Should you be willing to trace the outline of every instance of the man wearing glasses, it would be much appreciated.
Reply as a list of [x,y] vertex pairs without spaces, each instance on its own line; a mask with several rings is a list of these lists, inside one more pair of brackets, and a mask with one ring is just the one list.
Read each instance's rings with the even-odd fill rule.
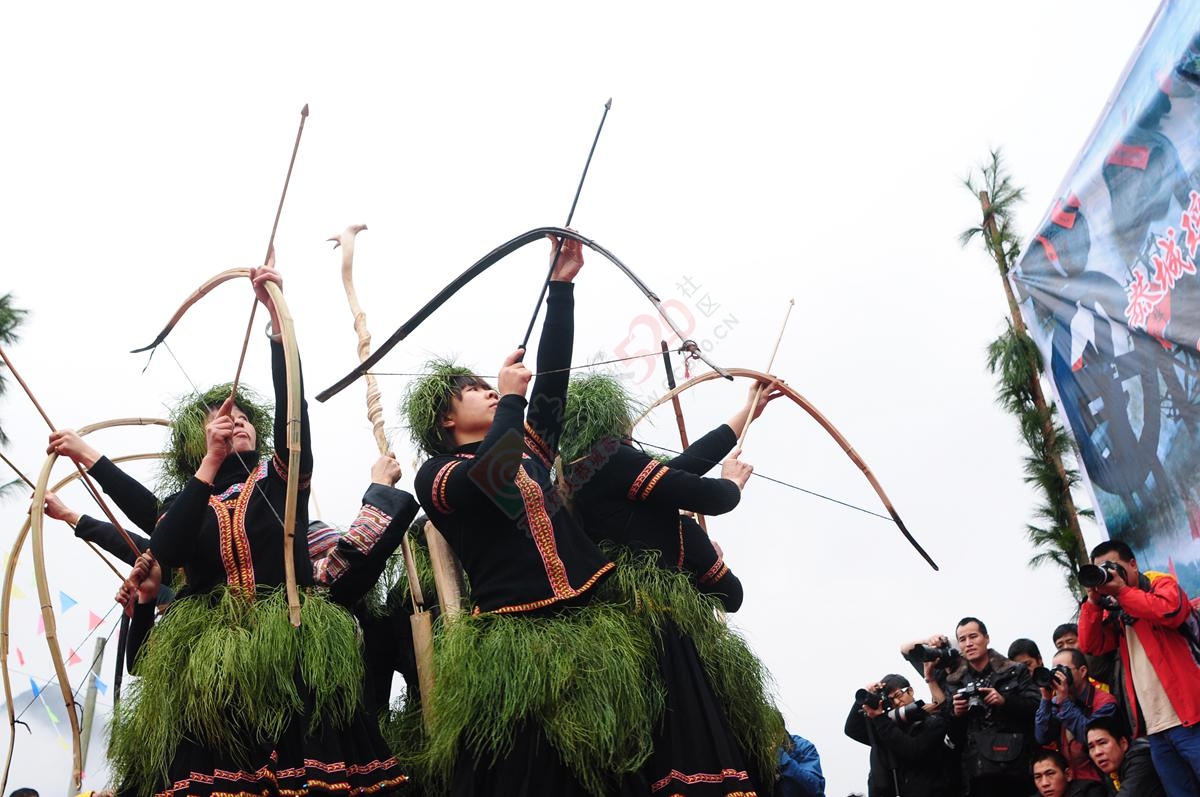
[[945,776],[953,771],[955,766],[944,743],[947,722],[937,713],[937,705],[915,700],[913,689],[905,676],[890,674],[867,686],[865,693],[883,699],[856,700],[846,720],[845,735],[871,747],[868,797],[918,797],[953,793]]

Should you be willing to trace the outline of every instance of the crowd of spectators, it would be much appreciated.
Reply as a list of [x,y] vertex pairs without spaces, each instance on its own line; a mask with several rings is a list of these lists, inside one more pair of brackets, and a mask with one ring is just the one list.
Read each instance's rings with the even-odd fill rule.
[[1141,570],[1131,549],[1120,541],[1106,541],[1091,551],[1092,567],[1081,578],[1087,593],[1076,623],[1064,623],[1053,631],[1054,652],[1047,663],[1034,639],[1016,639],[1003,655],[992,647],[985,621],[969,615],[956,624],[953,638],[938,634],[903,644],[901,654],[922,677],[929,699],[920,700],[907,676],[891,673],[859,690],[845,723],[845,734],[869,747],[868,797],[966,795],[970,797],[1104,797],[1111,794],[1126,797],[1200,797],[1200,614],[1172,575]]

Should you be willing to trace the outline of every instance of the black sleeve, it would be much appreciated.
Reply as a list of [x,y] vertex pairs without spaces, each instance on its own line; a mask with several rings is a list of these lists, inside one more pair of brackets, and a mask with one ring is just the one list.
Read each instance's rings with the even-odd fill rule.
[[566,402],[570,362],[573,350],[574,314],[573,283],[552,281],[549,286],[546,304],[547,310],[538,347],[536,368],[538,375],[533,382],[528,414],[528,424],[534,450],[542,454],[545,460],[553,462],[556,456]]
[[155,494],[104,456],[103,456],[88,469],[89,474],[135,526],[148,534],[152,533],[158,515],[160,502]]
[[885,714],[871,719],[876,737],[882,745],[890,751],[897,761],[915,764],[929,760],[935,752],[941,747],[945,733],[943,721],[938,717],[929,717],[924,720],[913,735],[910,735]]
[[685,471],[672,468],[628,446],[622,445],[606,464],[599,470],[599,490],[608,496],[624,495],[629,501],[642,502],[655,507],[667,507],[709,515],[717,515],[731,511],[740,502],[741,492],[735,483],[727,479],[701,477]]
[[[280,475],[286,478],[286,473],[290,465],[287,443],[288,421],[286,360],[282,344],[271,341],[272,374],[275,396],[275,411],[273,439],[274,453],[277,465],[281,468]],[[300,437],[300,479],[305,482],[310,476],[313,466],[313,459],[307,402],[304,397],[302,374],[297,374],[297,388],[301,394]]]
[[363,507],[351,528],[341,537],[330,555],[326,570],[337,568],[330,582],[330,598],[344,607],[353,606],[372,589],[382,574],[392,554],[399,548],[404,536],[419,508],[417,500],[407,493],[381,484],[371,484],[363,498]]
[[697,476],[702,476],[723,460],[737,444],[737,437],[727,424],[723,424],[690,444],[686,450],[666,463],[670,468],[687,472]]
[[1003,705],[996,707],[993,711],[1002,714],[1015,724],[1027,725],[1032,733],[1036,711],[1041,701],[1041,691],[1034,682],[1028,668],[1022,665],[1013,669],[1016,678],[1008,679],[997,689],[1006,697]]
[[192,476],[188,481],[181,492],[176,495],[170,505],[160,518],[150,539],[150,545],[158,562],[164,567],[183,567],[193,559],[196,538],[212,493],[212,487]]
[[[501,397],[497,406],[492,425],[476,452],[475,458],[470,460],[449,456],[436,457],[425,462],[418,471],[414,481],[414,489],[429,511],[442,515],[491,499],[489,490],[514,491],[517,472],[525,446],[523,430],[526,399],[516,394]],[[477,478],[472,478],[475,470],[482,474]]]
[[[81,515],[74,531],[76,537],[92,543],[121,561],[131,566],[136,562],[136,557],[123,536],[111,523],[93,518],[87,515]],[[125,531],[137,546],[140,552],[145,552],[149,546],[150,539],[133,531]]]
[[854,740],[864,744],[870,745],[870,739],[867,733],[866,721],[866,717],[860,710],[858,704],[853,704],[851,708],[846,720],[844,729],[845,735]]
[[1153,764],[1148,743],[1141,745],[1136,740],[1131,745],[1121,768],[1120,777],[1121,787],[1118,793],[1122,795],[1128,794],[1134,797],[1157,797],[1166,793]]
[[155,620],[156,603],[136,603],[130,624],[126,642],[126,651],[127,671],[132,675],[136,675],[136,665],[143,645],[153,627]]

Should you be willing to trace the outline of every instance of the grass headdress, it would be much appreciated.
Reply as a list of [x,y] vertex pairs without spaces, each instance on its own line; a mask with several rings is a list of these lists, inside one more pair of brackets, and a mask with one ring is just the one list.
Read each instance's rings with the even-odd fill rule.
[[470,386],[491,387],[487,381],[474,375],[470,370],[445,359],[434,359],[425,363],[422,369],[425,375],[409,384],[401,401],[400,410],[406,421],[412,441],[429,456],[447,453],[455,447],[452,433],[441,425],[446,413],[450,410],[452,399],[461,397],[463,389]]
[[575,376],[570,380],[559,450],[564,463],[570,463],[586,455],[592,448],[605,439],[624,439],[630,434],[632,421],[640,406],[628,392],[618,377],[612,374],[593,373]]
[[[210,411],[219,407],[230,395],[232,383],[224,383],[213,387],[199,395],[193,394],[181,400],[170,413],[171,427],[168,449],[162,462],[161,483],[164,490],[171,492],[181,489],[198,468],[207,450],[205,429]],[[235,399],[235,405],[246,414],[256,433],[256,450],[261,455],[270,449],[272,429],[273,407],[245,385],[239,385]]]

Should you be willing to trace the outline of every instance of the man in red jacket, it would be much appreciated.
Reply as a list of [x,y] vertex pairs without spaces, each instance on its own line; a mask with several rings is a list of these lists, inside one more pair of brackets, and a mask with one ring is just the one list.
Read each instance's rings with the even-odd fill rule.
[[1191,607],[1187,596],[1171,575],[1154,572],[1141,573],[1131,548],[1123,542],[1109,540],[1095,547],[1091,554],[1092,562],[1109,571],[1109,581],[1088,590],[1088,599],[1081,608],[1079,626],[1080,649],[1095,656],[1119,648],[1123,666],[1129,715],[1136,736],[1147,735],[1154,765],[1170,795],[1200,795],[1200,677],[1200,670],[1179,627],[1189,616]]

